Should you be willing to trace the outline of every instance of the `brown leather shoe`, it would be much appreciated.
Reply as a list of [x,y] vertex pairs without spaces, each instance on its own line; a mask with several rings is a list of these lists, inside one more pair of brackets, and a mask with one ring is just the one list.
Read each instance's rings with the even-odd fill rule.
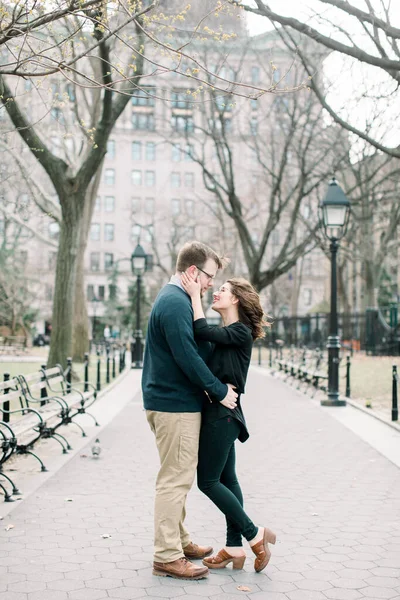
[[183,550],[185,557],[191,559],[202,559],[212,554],[213,550],[212,546],[200,546],[194,543],[190,542]]
[[188,561],[186,558],[183,557],[177,560],[167,563],[153,562],[153,575],[165,577],[171,577],[176,579],[191,580],[196,580],[208,577],[209,572],[207,567],[200,567]]
[[228,564],[232,562],[233,569],[243,569],[246,558],[246,556],[234,557],[229,554],[225,549],[221,549],[215,556],[212,556],[203,560],[203,564],[210,569],[220,569],[225,568]]
[[256,556],[254,564],[254,568],[256,572],[262,571],[267,565],[271,557],[271,553],[268,547],[268,543],[275,544],[276,540],[276,534],[269,529],[264,527],[264,532],[263,539],[251,547],[252,550]]

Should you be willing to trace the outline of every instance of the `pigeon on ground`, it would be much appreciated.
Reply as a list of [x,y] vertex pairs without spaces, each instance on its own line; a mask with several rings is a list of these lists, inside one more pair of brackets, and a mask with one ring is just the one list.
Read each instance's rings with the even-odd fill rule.
[[99,439],[97,438],[95,441],[94,445],[92,447],[92,457],[97,459],[98,458],[99,458],[101,452],[101,448]]

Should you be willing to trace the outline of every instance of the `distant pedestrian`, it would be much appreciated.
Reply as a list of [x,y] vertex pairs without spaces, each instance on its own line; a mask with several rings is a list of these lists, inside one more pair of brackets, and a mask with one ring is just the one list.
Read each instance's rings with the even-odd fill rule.
[[239,396],[244,393],[246,380],[251,358],[253,341],[264,336],[264,312],[261,306],[259,296],[251,284],[244,279],[234,278],[227,280],[213,295],[212,309],[221,315],[224,327],[209,326],[205,318],[201,301],[201,286],[194,274],[182,274],[182,285],[192,299],[195,339],[213,343],[214,347],[208,366],[220,381],[233,383],[238,394],[237,406],[232,409],[221,404],[213,394],[209,394],[209,402],[204,403],[199,446],[198,479],[198,486],[225,515],[227,525],[226,546],[214,556],[204,558],[203,564],[211,569],[221,569],[232,563],[234,570],[243,568],[246,557],[242,544],[242,536],[246,539],[256,557],[254,564],[255,571],[260,572],[268,565],[271,554],[267,543],[275,544],[276,536],[268,527],[257,527],[244,511],[242,491],[236,475],[235,462],[235,440],[245,442],[249,435]]
[[154,575],[169,576],[179,579],[200,579],[208,576],[208,567],[194,565],[189,559],[201,559],[211,554],[213,550],[210,546],[199,546],[193,542],[184,524],[186,497],[192,486],[196,472],[202,408],[206,391],[227,408],[235,407],[237,394],[225,383],[221,383],[208,368],[202,357],[209,356],[210,344],[202,342],[196,344],[193,331],[193,312],[189,296],[182,287],[181,279],[183,272],[199,280],[199,294],[203,294],[212,287],[219,269],[223,268],[223,261],[211,248],[199,242],[192,242],[185,245],[178,254],[175,274],[158,295],[151,312],[148,325],[142,380],[143,398],[148,422],[154,434],[160,458],[160,467],[156,484],[155,513],[155,548],[153,570]]

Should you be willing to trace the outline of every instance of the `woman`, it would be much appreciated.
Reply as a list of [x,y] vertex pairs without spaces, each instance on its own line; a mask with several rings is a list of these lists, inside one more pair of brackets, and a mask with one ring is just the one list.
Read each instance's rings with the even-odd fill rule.
[[246,558],[242,543],[242,535],[247,540],[256,557],[254,565],[255,571],[260,572],[268,565],[271,554],[267,543],[275,544],[276,536],[269,528],[255,526],[243,509],[243,497],[235,470],[235,439],[245,442],[249,436],[239,397],[244,391],[251,355],[253,341],[264,336],[264,315],[258,295],[250,283],[243,279],[233,278],[224,283],[214,295],[212,308],[221,315],[224,327],[210,327],[205,319],[200,296],[200,284],[194,279],[183,272],[182,277],[182,285],[191,298],[194,314],[194,330],[196,338],[212,342],[214,346],[208,365],[213,374],[224,383],[233,384],[238,394],[236,409],[231,410],[210,397],[205,403],[203,412],[199,446],[198,479],[198,486],[225,515],[227,524],[227,545],[214,556],[204,559],[202,563],[211,569],[221,569],[232,563],[233,569],[242,569]]

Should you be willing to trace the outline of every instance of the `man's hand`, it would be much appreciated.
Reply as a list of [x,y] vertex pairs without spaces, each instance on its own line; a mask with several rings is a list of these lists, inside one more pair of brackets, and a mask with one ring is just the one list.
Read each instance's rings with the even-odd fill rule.
[[238,394],[234,391],[235,387],[231,384],[227,384],[228,386],[228,391],[225,397],[220,403],[224,406],[230,409],[232,409],[236,408],[237,402],[237,398]]

